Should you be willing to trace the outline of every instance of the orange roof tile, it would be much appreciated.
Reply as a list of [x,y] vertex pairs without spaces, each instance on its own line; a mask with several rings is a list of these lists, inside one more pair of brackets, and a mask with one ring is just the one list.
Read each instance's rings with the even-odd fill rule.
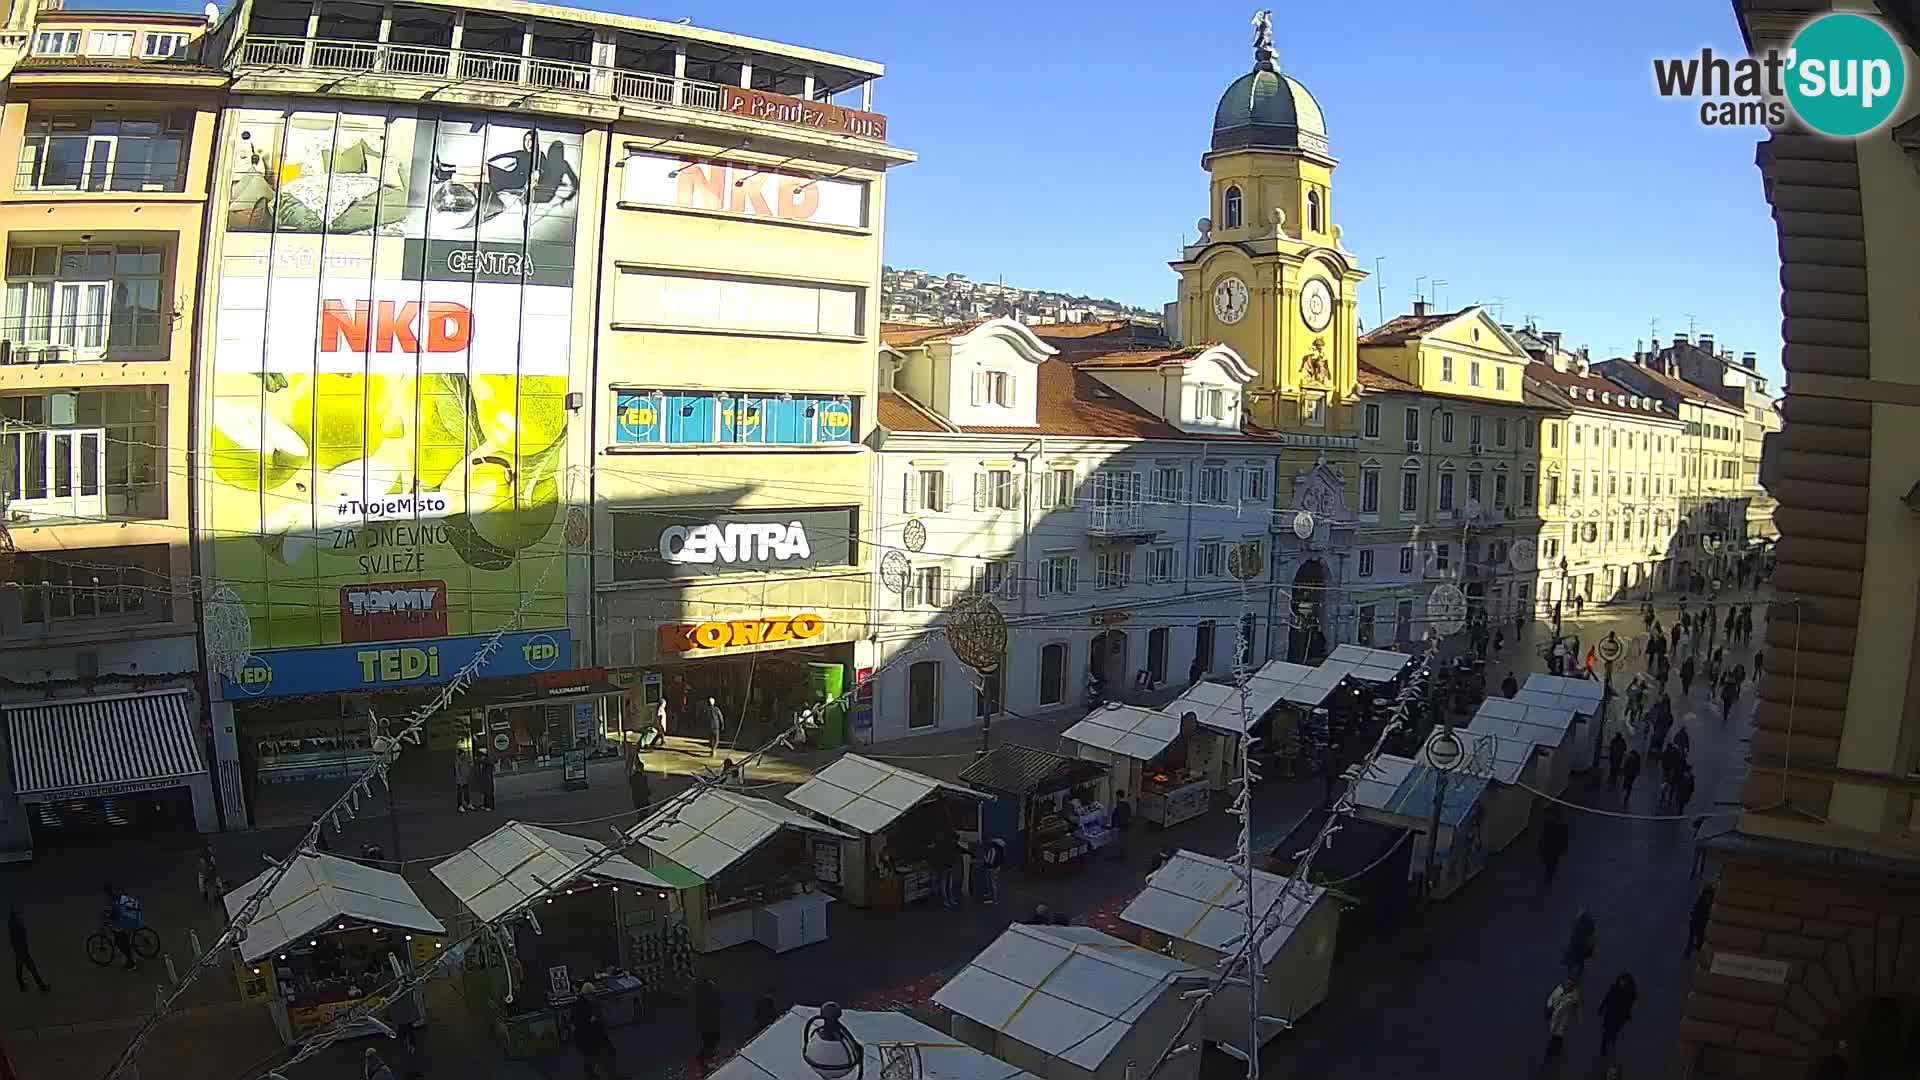
[[[1572,399],[1575,406],[1584,409],[1594,409],[1644,418],[1663,417],[1670,420],[1677,419],[1675,413],[1666,409],[1657,411],[1645,408],[1635,408],[1627,401],[1633,397],[1649,397],[1634,389],[1597,374],[1582,375],[1575,371],[1556,371],[1550,362],[1536,361],[1528,364],[1525,369],[1528,380],[1554,388]],[[1591,401],[1587,396],[1588,390],[1595,395]]]
[[1123,351],[1128,349],[1165,350],[1173,347],[1163,328],[1124,320],[1107,320],[1098,322],[1076,323],[1047,323],[1030,325],[1029,329],[1039,338],[1064,354]]
[[904,395],[895,391],[883,391],[878,398],[876,418],[879,425],[890,431],[912,433],[934,433],[953,432],[955,428]]
[[1061,435],[1095,438],[1189,440],[1236,440],[1274,438],[1274,433],[1250,425],[1238,433],[1202,434],[1183,432],[1157,418],[1071,363],[1050,357],[1037,365],[1036,425],[1031,427],[1006,425],[951,425],[897,391],[880,395],[878,421],[890,430],[913,433],[959,432],[968,434]]
[[1362,388],[1381,391],[1410,392],[1418,393],[1417,387],[1371,365],[1361,362],[1358,366],[1358,381]]
[[884,343],[899,348],[910,348],[946,338],[958,336],[982,324],[986,320],[975,320],[951,325],[931,325],[915,323],[881,323],[881,336]]
[[1740,408],[1711,393],[1684,380],[1644,365],[1636,364],[1621,358],[1601,362],[1607,365],[1630,366],[1636,372],[1648,378],[1651,382],[1678,397],[1689,399],[1699,404],[1734,413],[1743,413]]
[[1430,331],[1466,313],[1469,309],[1461,309],[1453,312],[1418,315],[1411,314],[1397,316],[1359,338],[1359,345],[1397,345]]
[[1201,345],[1172,349],[1145,349],[1112,351],[1071,355],[1067,358],[1075,367],[1090,368],[1129,368],[1154,367],[1162,364],[1179,362],[1197,356],[1211,346]]

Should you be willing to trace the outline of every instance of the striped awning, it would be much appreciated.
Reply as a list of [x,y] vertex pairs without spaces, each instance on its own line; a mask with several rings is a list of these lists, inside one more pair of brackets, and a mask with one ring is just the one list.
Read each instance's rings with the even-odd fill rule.
[[207,772],[193,718],[194,699],[190,691],[180,690],[117,696],[49,701],[5,706],[16,796],[23,802],[44,802],[67,798],[135,792],[176,786]]

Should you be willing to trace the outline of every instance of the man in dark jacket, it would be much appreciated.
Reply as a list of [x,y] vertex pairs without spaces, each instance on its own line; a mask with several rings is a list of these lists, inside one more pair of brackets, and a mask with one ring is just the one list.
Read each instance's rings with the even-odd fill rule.
[[693,995],[695,1026],[700,1039],[700,1048],[696,1060],[702,1067],[703,1073],[710,1071],[722,1036],[722,1002],[718,986],[710,977],[702,976],[695,983]]
[[1116,856],[1124,860],[1127,853],[1131,819],[1134,813],[1125,791],[1118,791],[1110,816],[1110,822],[1115,834]]
[[1501,683],[1501,690],[1504,697],[1508,699],[1516,698],[1520,688],[1514,671],[1509,671]]
[[614,1047],[605,1028],[604,1018],[597,1001],[591,994],[593,983],[583,984],[581,995],[574,1000],[571,1010],[574,1042],[582,1057],[585,1076],[590,1080],[603,1075],[609,1080],[617,1077]]
[[25,975],[30,973],[41,991],[46,993],[50,988],[42,976],[31,953],[28,929],[18,910],[15,906],[10,911],[8,921],[11,946],[14,955],[16,979],[20,991],[24,993],[27,988]]
[[1618,787],[1619,775],[1628,750],[1627,742],[1622,732],[1616,731],[1608,746],[1608,761],[1609,765],[1608,784],[1610,789]]
[[1696,671],[1695,658],[1690,654],[1682,662],[1679,673],[1684,696],[1690,694]]
[[1630,973],[1623,971],[1616,978],[1599,1004],[1599,1012],[1602,1023],[1602,1033],[1600,1051],[1603,1057],[1608,1054],[1616,1042],[1621,1030],[1629,1019],[1637,999],[1637,983]]
[[1642,757],[1639,750],[1635,749],[1629,751],[1622,768],[1623,790],[1623,803],[1630,802],[1635,784],[1642,768]]

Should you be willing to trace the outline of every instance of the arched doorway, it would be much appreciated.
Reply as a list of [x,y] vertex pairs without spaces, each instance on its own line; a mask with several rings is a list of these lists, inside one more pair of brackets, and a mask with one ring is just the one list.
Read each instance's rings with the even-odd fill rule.
[[1129,648],[1128,635],[1123,630],[1108,629],[1093,635],[1089,654],[1089,673],[1104,678],[1106,694],[1112,699],[1131,684],[1131,676],[1127,664]]
[[1299,567],[1293,580],[1290,605],[1291,616],[1287,657],[1292,663],[1317,664],[1327,654],[1327,643],[1320,624],[1328,596],[1328,576],[1325,564],[1317,560],[1308,560]]

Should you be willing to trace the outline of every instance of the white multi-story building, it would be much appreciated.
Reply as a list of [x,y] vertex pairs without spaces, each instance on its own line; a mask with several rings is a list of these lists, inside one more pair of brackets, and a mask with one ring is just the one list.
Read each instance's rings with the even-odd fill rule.
[[[1267,630],[1281,613],[1267,549],[1280,438],[1244,425],[1242,395],[1254,372],[1226,346],[1078,353],[1069,361],[1026,326],[1007,318],[967,327],[907,327],[885,334],[875,439],[876,510],[864,533],[875,550],[873,719],[872,741],[978,724],[997,711],[1026,715],[1084,704],[1090,669],[1102,671],[1109,693],[1182,685],[1196,675],[1232,672],[1237,628],[1243,628],[1254,660],[1270,656]],[[959,661],[941,629],[947,614],[969,592],[990,596],[1009,625],[1005,661],[996,675],[981,680]],[[1236,547],[1250,555],[1257,574],[1243,585],[1229,572]]]

